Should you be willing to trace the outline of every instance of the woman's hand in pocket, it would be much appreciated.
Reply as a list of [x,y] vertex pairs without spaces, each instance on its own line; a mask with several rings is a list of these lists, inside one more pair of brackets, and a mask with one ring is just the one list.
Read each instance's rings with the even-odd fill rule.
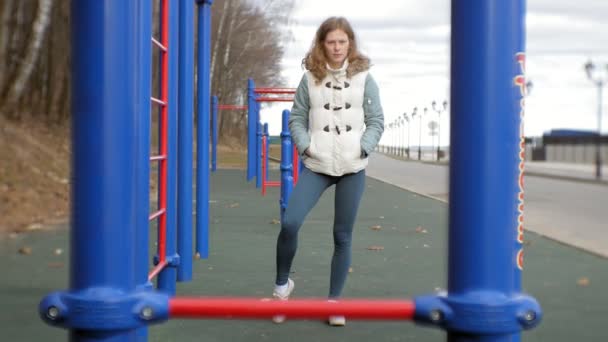
[[304,151],[304,155],[306,155],[308,157],[312,157],[312,155],[310,151],[310,148],[308,148]]

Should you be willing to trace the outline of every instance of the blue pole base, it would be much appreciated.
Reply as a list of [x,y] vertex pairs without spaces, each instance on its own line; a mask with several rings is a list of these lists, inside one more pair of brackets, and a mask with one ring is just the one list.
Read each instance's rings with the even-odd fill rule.
[[127,294],[123,290],[105,287],[98,287],[76,292],[54,292],[45,297],[39,305],[39,314],[43,321],[50,325],[74,330],[89,330],[99,332],[107,332],[139,329],[153,323],[159,323],[169,319],[169,296],[162,293],[142,290]]
[[538,302],[531,296],[524,294],[516,294],[509,297],[502,293],[493,291],[473,291],[462,295],[453,295],[449,296],[435,295],[422,296],[415,298],[415,312],[414,319],[417,323],[439,327],[452,333],[461,333],[473,335],[506,335],[518,333],[522,330],[530,329],[538,325],[542,318],[542,311]]

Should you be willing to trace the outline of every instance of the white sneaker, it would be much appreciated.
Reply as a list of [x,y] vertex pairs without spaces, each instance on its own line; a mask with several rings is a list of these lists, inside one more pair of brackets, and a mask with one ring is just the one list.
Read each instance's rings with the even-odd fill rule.
[[345,326],[346,322],[346,320],[344,316],[330,316],[328,322],[330,326]]
[[[295,285],[294,281],[288,278],[287,287],[284,291],[278,291],[276,287],[273,291],[273,297],[278,300],[282,300],[284,301],[288,300],[290,295],[294,289]],[[286,316],[284,315],[277,315],[272,318],[273,322],[278,324],[282,323],[286,320]]]
[[[331,326],[345,326],[346,322],[346,320],[344,316],[336,315],[334,315],[329,317],[328,324]],[[337,300],[329,299],[328,302],[333,303],[337,303]]]

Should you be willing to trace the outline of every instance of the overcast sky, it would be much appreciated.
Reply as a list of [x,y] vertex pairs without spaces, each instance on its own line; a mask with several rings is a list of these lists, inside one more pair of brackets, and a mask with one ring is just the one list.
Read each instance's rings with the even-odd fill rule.
[[[390,123],[403,112],[411,113],[413,107],[430,107],[431,102],[449,100],[449,84],[450,0],[444,0],[365,0],[297,0],[290,27],[294,38],[287,46],[282,72],[287,78],[289,87],[296,87],[303,72],[300,66],[302,58],[310,46],[316,29],[325,18],[334,15],[345,16],[350,20],[358,37],[361,50],[372,59],[373,66],[371,71],[380,88],[386,123]],[[588,59],[605,66],[608,61],[608,0],[528,0],[527,25],[527,76],[534,84],[526,103],[525,135],[539,135],[554,128],[571,128],[592,130],[597,128],[597,92],[595,86],[587,79],[583,66]],[[441,114],[441,145],[449,141],[449,115]],[[281,129],[269,116],[278,116],[275,109],[272,114],[263,113],[263,121],[269,120],[272,134]],[[417,126],[412,126],[412,146],[418,139]],[[423,131],[423,145],[431,145],[427,129]],[[608,132],[608,115],[604,115],[603,133]],[[429,116],[426,120],[437,120],[436,116]],[[608,75],[604,66],[602,77]],[[608,113],[608,105],[603,105],[604,111]]]

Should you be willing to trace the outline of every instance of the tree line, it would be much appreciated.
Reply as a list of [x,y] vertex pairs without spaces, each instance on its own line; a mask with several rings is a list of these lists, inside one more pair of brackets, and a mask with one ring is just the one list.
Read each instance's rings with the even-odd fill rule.
[[[70,62],[70,1],[60,0],[1,0],[0,5],[0,116],[6,119],[24,122],[35,120],[53,124],[63,124],[70,119]],[[211,66],[212,94],[219,96],[219,103],[246,104],[247,78],[254,78],[257,84],[265,86],[282,86],[284,81],[280,71],[280,62],[284,52],[284,47],[290,36],[287,26],[293,5],[293,0],[215,0],[212,6],[212,55]],[[246,121],[246,111],[221,112],[219,123],[220,141],[243,143]],[[152,16],[158,18],[160,0],[152,0],[154,5]],[[153,80],[158,80],[158,68],[152,67]],[[154,20],[153,31],[158,38],[158,20]],[[154,92],[159,82],[154,82]],[[158,56],[150,56],[156,61]]]

